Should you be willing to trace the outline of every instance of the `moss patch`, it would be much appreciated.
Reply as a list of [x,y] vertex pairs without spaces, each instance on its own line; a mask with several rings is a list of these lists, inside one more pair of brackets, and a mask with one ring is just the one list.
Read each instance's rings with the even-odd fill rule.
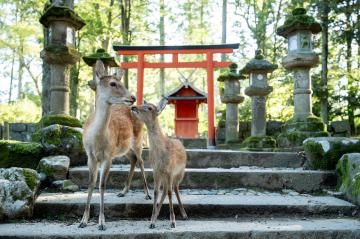
[[37,166],[40,160],[45,154],[42,145],[38,143],[32,142],[24,142],[9,140],[0,140],[0,168],[18,167],[35,169]]
[[80,121],[76,118],[69,115],[63,114],[59,114],[55,115],[51,115],[45,116],[40,120],[39,124],[41,127],[42,128],[55,124],[63,125],[71,127],[82,127],[82,125]]
[[290,33],[296,29],[300,29],[298,30],[305,29],[309,30],[314,34],[318,33],[322,30],[321,25],[317,22],[315,20],[312,16],[306,15],[306,10],[303,8],[297,8],[293,10],[292,14],[288,16],[285,20],[284,25],[281,26],[277,28],[276,33],[281,36],[286,37],[287,37],[289,33]]
[[23,174],[25,178],[26,183],[28,186],[32,191],[36,189],[38,187],[40,180],[38,174],[37,175],[36,171],[26,168],[23,169]]

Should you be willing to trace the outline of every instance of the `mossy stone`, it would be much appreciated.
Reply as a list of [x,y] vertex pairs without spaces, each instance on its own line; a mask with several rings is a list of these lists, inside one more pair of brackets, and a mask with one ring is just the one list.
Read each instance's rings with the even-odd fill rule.
[[86,155],[85,151],[83,147],[82,138],[82,129],[77,127],[72,127],[56,124],[54,124],[41,129],[40,140],[45,152],[49,155],[65,155],[70,158],[70,162],[72,166],[77,165],[86,164]]
[[37,166],[42,157],[45,155],[42,145],[38,143],[32,142],[25,142],[10,140],[0,140],[0,168],[18,167],[23,168],[27,168],[36,169]]
[[31,190],[34,191],[39,185],[40,180],[39,176],[36,171],[28,168],[23,168],[23,174],[25,178],[26,183]]
[[250,136],[244,140],[241,146],[242,147],[250,149],[254,149],[271,148],[275,148],[276,146],[276,141],[273,137],[269,136]]
[[325,152],[321,144],[315,141],[311,140],[306,140],[303,145],[309,161],[309,166],[314,169],[327,170],[335,170],[338,162],[341,157],[345,154],[350,153],[359,152],[360,146],[360,141],[353,143],[345,144],[340,141],[338,142],[331,142],[331,149]]
[[352,153],[350,154],[344,154],[339,161],[336,166],[336,172],[338,177],[337,188],[339,191],[345,193],[346,198],[358,205],[360,205],[360,153]]
[[82,127],[82,125],[80,121],[76,118],[69,115],[63,114],[58,114],[54,115],[49,115],[45,116],[40,120],[39,124],[40,124],[42,128],[55,124],[57,124],[72,127]]

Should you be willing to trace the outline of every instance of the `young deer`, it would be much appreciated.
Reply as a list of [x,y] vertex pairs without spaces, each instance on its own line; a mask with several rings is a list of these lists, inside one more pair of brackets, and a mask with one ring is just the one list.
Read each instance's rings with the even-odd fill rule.
[[[170,139],[162,133],[157,117],[166,106],[167,100],[163,98],[160,102],[158,107],[150,103],[146,103],[138,107],[133,106],[131,109],[132,113],[139,119],[144,122],[147,128],[150,147],[149,150],[149,154],[153,168],[154,182],[154,192],[153,207],[150,228],[155,228],[155,223],[158,216],[164,200],[167,194],[169,200],[171,228],[175,228],[175,216],[172,201],[172,192],[174,188],[179,205],[181,214],[184,219],[187,219],[187,215],[182,204],[180,196],[179,187],[184,175],[186,163],[186,152],[184,147],[180,141],[176,139]],[[159,204],[157,205],[158,196],[161,184],[163,187],[163,192]]]
[[128,178],[125,187],[120,196],[124,195],[128,191],[136,163],[138,163],[140,167],[145,186],[145,191],[147,199],[151,199],[144,173],[143,161],[141,157],[142,149],[142,133],[143,123],[133,117],[130,111],[130,106],[134,103],[136,99],[125,87],[120,81],[122,77],[115,75],[105,75],[105,69],[102,61],[96,61],[96,108],[94,113],[89,117],[84,125],[83,140],[83,144],[88,157],[89,177],[88,195],[85,210],[79,227],[86,227],[89,217],[91,197],[97,180],[99,164],[101,166],[99,186],[100,196],[99,230],[105,230],[104,203],[104,192],[106,183],[112,163],[112,159],[116,156],[126,156],[131,159],[131,166]]

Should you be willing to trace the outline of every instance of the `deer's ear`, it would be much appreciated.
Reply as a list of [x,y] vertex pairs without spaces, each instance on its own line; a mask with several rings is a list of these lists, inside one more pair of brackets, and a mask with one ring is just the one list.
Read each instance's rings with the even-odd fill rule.
[[159,115],[165,108],[168,102],[168,99],[165,97],[163,97],[158,104],[157,107],[158,111],[157,109],[157,115]]
[[101,77],[105,75],[105,67],[102,61],[101,60],[97,60],[96,63],[95,67],[96,83],[98,83]]
[[121,68],[117,68],[116,71],[115,76],[117,81],[121,81],[122,78],[125,72],[125,70]]

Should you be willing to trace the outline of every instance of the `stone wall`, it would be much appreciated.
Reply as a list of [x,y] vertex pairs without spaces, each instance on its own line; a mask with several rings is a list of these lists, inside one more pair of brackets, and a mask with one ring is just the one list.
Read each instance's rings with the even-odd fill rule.
[[[277,121],[267,121],[266,126],[266,135],[275,137],[276,138],[281,131],[281,128],[283,124],[283,122]],[[251,122],[249,121],[240,121],[239,124],[239,142],[241,142],[251,135]],[[217,140],[220,144],[221,143],[225,141],[225,132],[224,127],[218,127],[217,130]]]
[[36,123],[9,123],[5,122],[4,125],[0,125],[0,139],[7,139],[27,142],[31,141],[31,136],[35,131],[36,127]]

